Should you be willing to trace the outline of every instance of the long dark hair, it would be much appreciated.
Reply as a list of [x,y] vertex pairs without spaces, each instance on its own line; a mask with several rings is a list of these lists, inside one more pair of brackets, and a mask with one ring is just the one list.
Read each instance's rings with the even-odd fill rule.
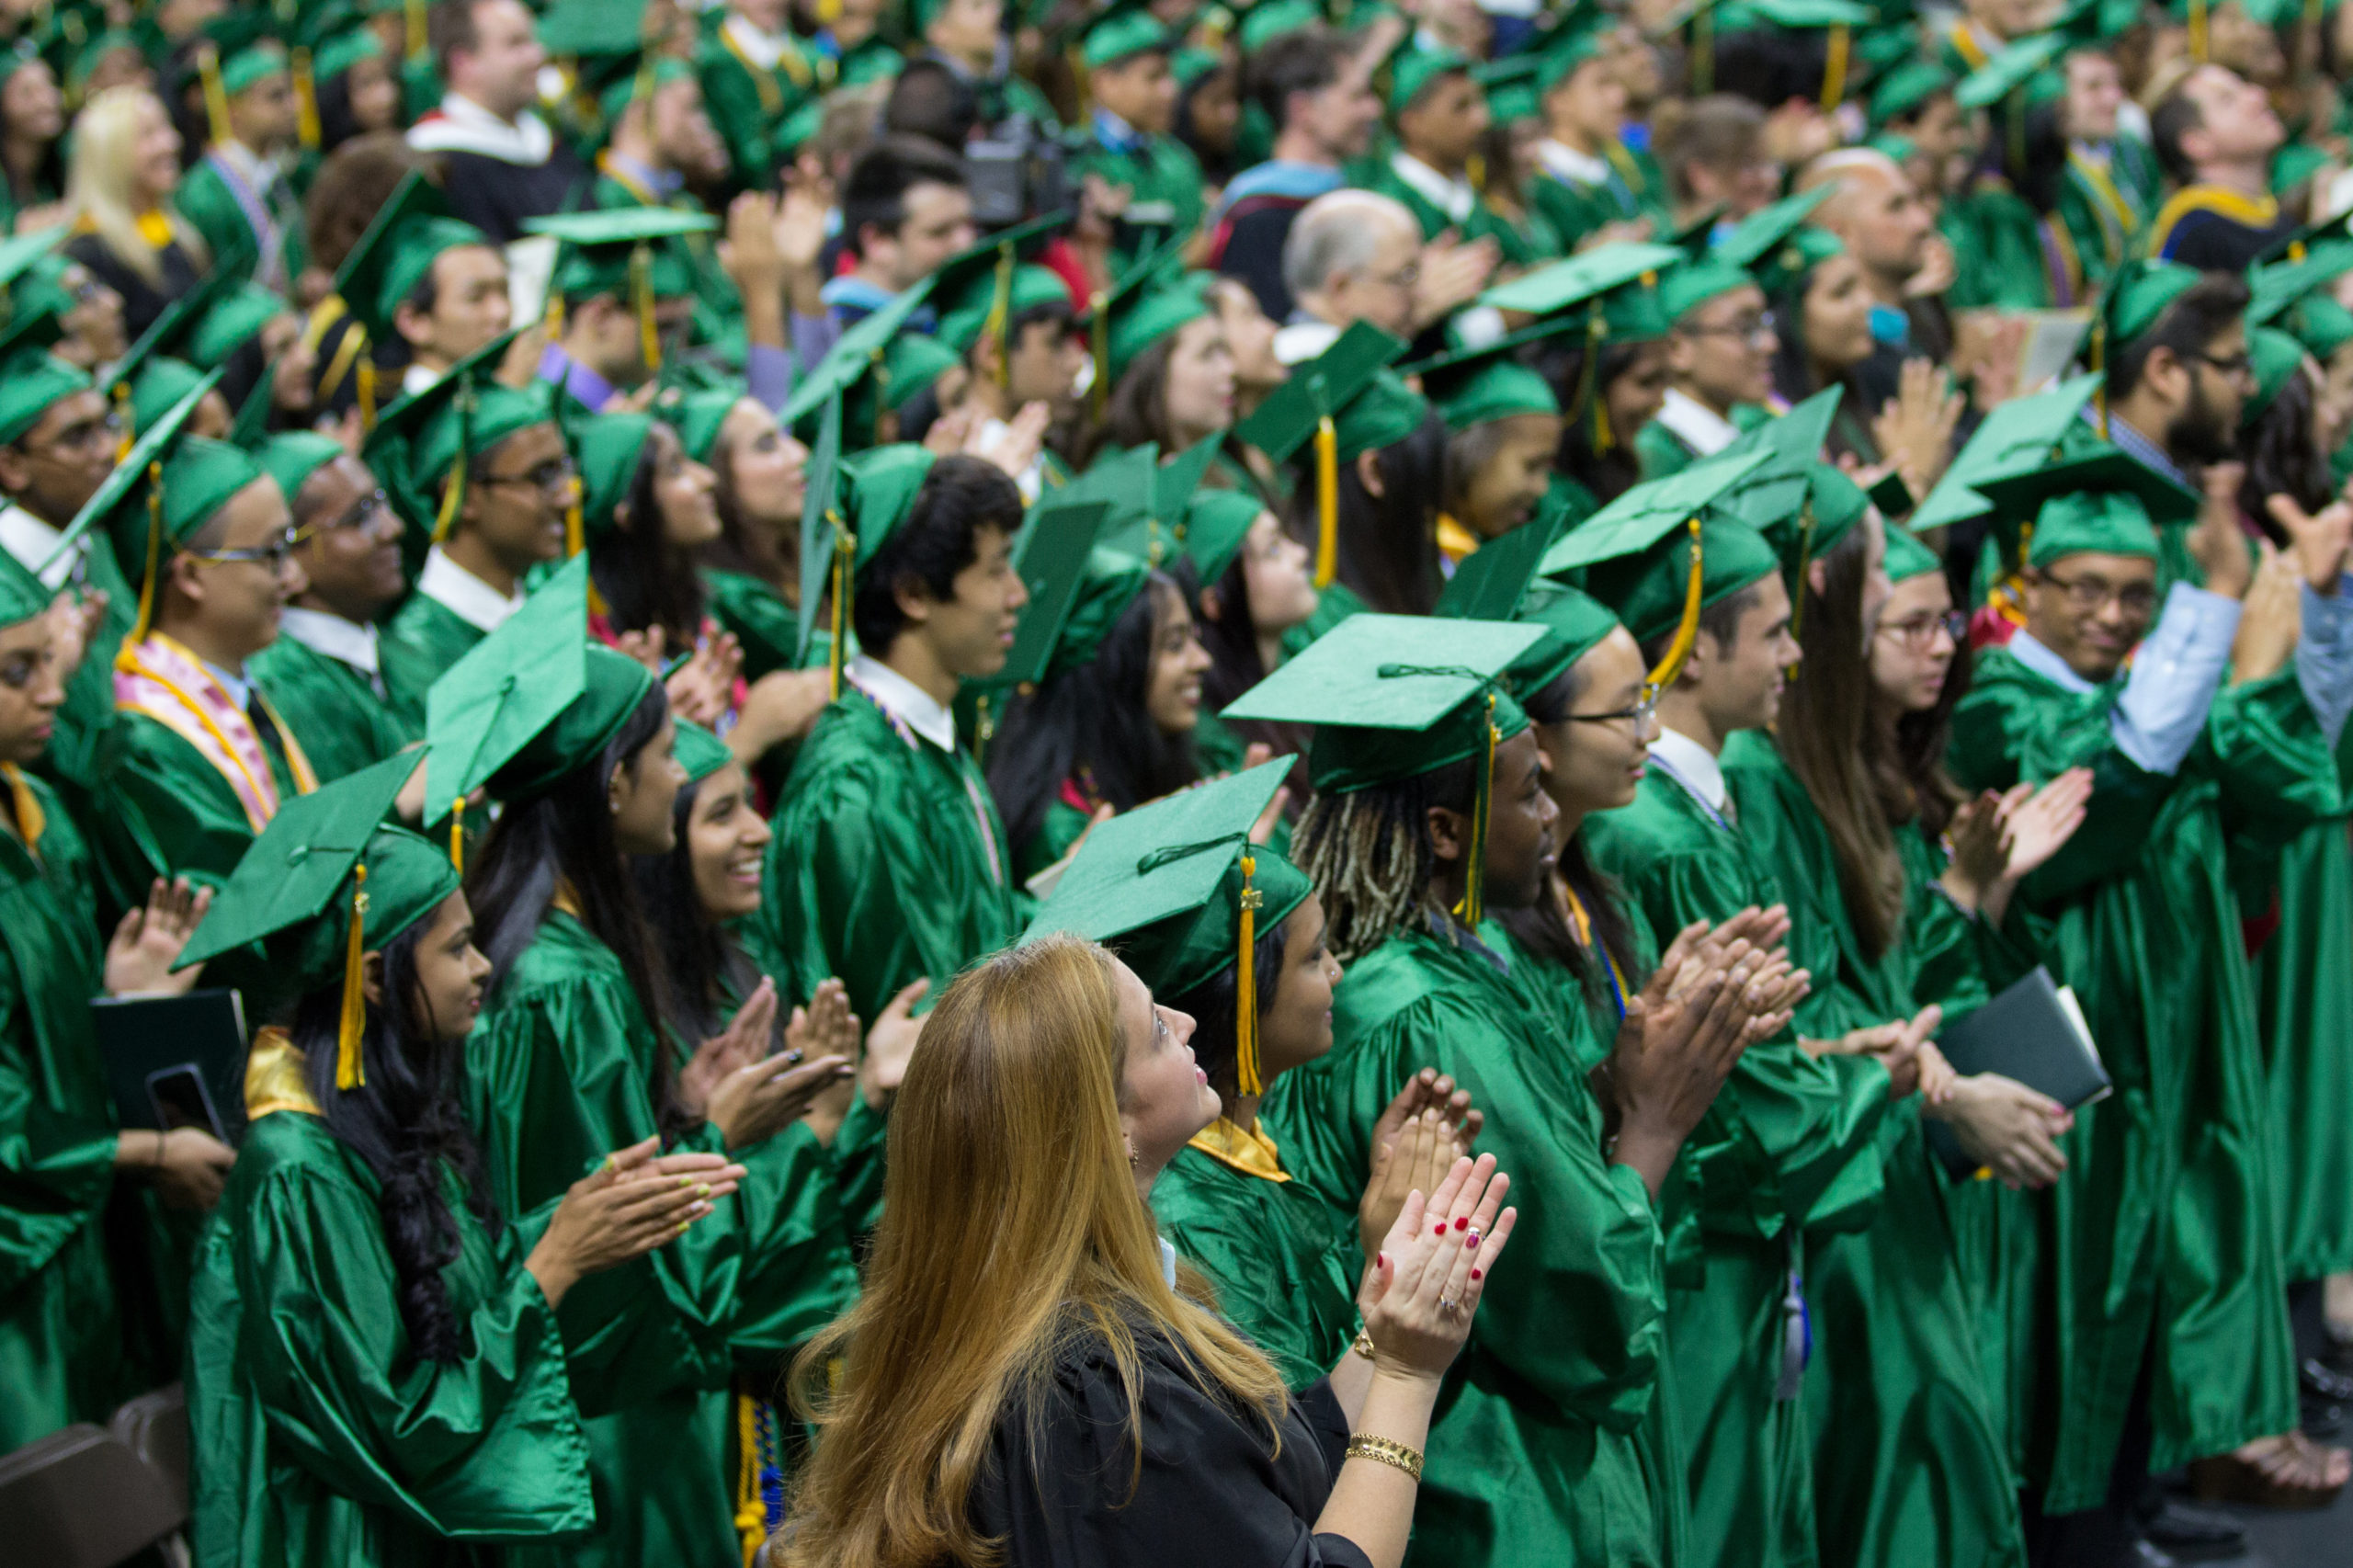
[[[687,1131],[692,1123],[675,1099],[675,1045],[662,1023],[670,1014],[660,949],[614,835],[608,790],[616,771],[635,767],[669,714],[665,691],[655,683],[594,763],[575,769],[539,794],[506,803],[468,870],[468,892],[478,921],[478,945],[494,964],[489,991],[494,995],[542,926],[561,884],[568,890],[581,923],[620,962],[629,989],[657,1036],[657,1057],[649,1089],[665,1135]],[[499,778],[493,777],[491,793],[499,796]]]
[[[1882,812],[1891,826],[1915,821],[1930,837],[1940,837],[1966,796],[1947,772],[1944,764],[1953,713],[1972,685],[1972,655],[1967,637],[1955,638],[1955,653],[1936,703],[1927,710],[1895,714],[1892,729],[1893,751],[1887,738],[1891,732],[1883,714],[1863,727],[1863,760],[1878,795]],[[1874,686],[1871,699],[1876,715],[1888,702]]]
[[461,1243],[448,1196],[447,1178],[455,1175],[469,1211],[495,1236],[504,1220],[490,1199],[477,1145],[460,1096],[462,1041],[444,1038],[417,983],[415,952],[431,920],[420,919],[381,949],[383,993],[391,1006],[368,1006],[361,1048],[366,1083],[347,1091],[335,1086],[343,985],[340,979],[308,994],[297,1006],[290,1038],[304,1054],[307,1085],[329,1131],[362,1161],[380,1184],[378,1202],[386,1246],[392,1261],[402,1324],[417,1357],[440,1363],[459,1360],[470,1348],[466,1326],[451,1309],[442,1271],[458,1257]]
[[1552,348],[1543,358],[1542,368],[1563,408],[1575,415],[1565,420],[1555,456],[1555,469],[1583,485],[1601,506],[1607,506],[1642,479],[1641,462],[1633,449],[1631,432],[1614,432],[1610,451],[1597,454],[1593,448],[1591,404],[1606,402],[1609,387],[1632,368],[1648,343],[1605,341],[1590,389],[1581,389],[1587,349],[1585,340],[1568,334],[1564,346]]
[[760,973],[727,927],[708,918],[696,889],[688,828],[702,780],[691,780],[679,790],[674,812],[677,840],[669,854],[631,857],[631,872],[660,949],[666,974],[667,1023],[680,1040],[701,1040],[722,1032],[731,998],[739,1000],[759,985]]
[[[1193,1017],[1196,1026],[1191,1040],[1197,1062],[1224,1106],[1231,1107],[1240,1093],[1238,1074],[1239,961],[1209,980],[1167,1000],[1166,1005]],[[1252,959],[1258,1020],[1262,1022],[1272,1006],[1288,949],[1287,919],[1270,922],[1253,945]]]
[[[1256,628],[1256,611],[1249,599],[1246,570],[1240,552],[1215,585],[1221,614],[1214,619],[1196,609],[1196,632],[1212,662],[1202,681],[1202,706],[1206,712],[1218,713],[1271,673],[1261,657]],[[1291,773],[1292,801],[1304,801],[1310,790],[1306,760],[1313,726],[1260,721],[1223,720],[1224,726],[1245,745],[1262,741],[1278,756],[1292,754],[1301,759]],[[1198,608],[1203,596],[1196,594],[1193,600]]]
[[1166,370],[1176,347],[1176,335],[1171,333],[1145,347],[1115,382],[1106,401],[1104,418],[1096,439],[1088,446],[1087,461],[1091,463],[1096,453],[1113,449],[1131,449],[1146,442],[1159,442],[1165,456],[1174,451],[1166,411]]
[[[1592,863],[1580,831],[1567,837],[1560,851],[1555,872],[1586,911],[1593,937],[1630,990],[1640,984],[1632,933],[1623,915],[1620,886]],[[1585,944],[1577,940],[1564,908],[1548,892],[1527,909],[1497,911],[1497,917],[1518,944],[1533,953],[1562,964],[1576,975],[1588,994],[1598,1001],[1609,998],[1609,978]],[[1583,696],[1588,681],[1574,665],[1528,698],[1523,706],[1533,724],[1548,726],[1565,722]]]
[[1159,638],[1184,601],[1175,579],[1156,572],[1114,623],[1092,660],[1047,679],[1034,692],[1012,699],[990,749],[987,774],[1011,843],[1018,846],[1033,840],[1064,782],[1084,774],[1095,797],[1122,812],[1199,781],[1191,733],[1168,734],[1151,720],[1146,699]]
[[[1434,409],[1415,432],[1378,450],[1375,462],[1384,488],[1377,498],[1365,490],[1353,461],[1339,462],[1336,474],[1338,577],[1377,613],[1427,614],[1434,606],[1443,579],[1435,533],[1436,518],[1447,488],[1448,431]],[[1285,524],[1293,536],[1314,549],[1318,536],[1318,501],[1314,452],[1311,442],[1291,457],[1294,483]]]
[[714,501],[721,526],[721,535],[702,549],[703,563],[713,569],[745,574],[776,588],[789,601],[798,606],[800,539],[797,528],[789,532],[750,517],[745,510],[736,491],[733,452],[722,438],[713,445],[709,461],[714,479]]
[[1868,570],[1868,540],[1859,523],[1835,547],[1817,559],[1824,571],[1824,590],[1816,592],[1809,579],[1797,585],[1803,604],[1800,640],[1804,657],[1789,686],[1776,735],[1781,756],[1813,803],[1831,842],[1844,904],[1865,958],[1875,962],[1894,940],[1904,906],[1904,872],[1865,752],[1873,691],[1862,611],[1863,590]]
[[1772,371],[1773,389],[1784,401],[1794,404],[1836,383],[1847,389],[1826,435],[1825,445],[1834,458],[1852,454],[1865,463],[1876,463],[1880,458],[1875,440],[1859,412],[1870,403],[1858,378],[1859,365],[1850,368],[1830,381],[1818,381],[1814,363],[1804,344],[1803,301],[1819,268],[1818,263],[1782,281],[1779,290],[1768,296],[1779,325]]
[[2268,495],[2285,494],[2307,513],[2319,511],[2333,499],[2329,459],[2313,438],[2313,391],[2311,377],[2299,366],[2262,414],[2241,430],[2241,450],[2245,456],[2245,472],[2238,496],[2239,508],[2277,545],[2284,547],[2289,541],[2265,505]]
[[701,628],[705,608],[704,590],[693,552],[670,542],[656,494],[664,454],[683,450],[675,429],[657,420],[644,441],[627,492],[628,523],[603,530],[588,540],[591,576],[607,607],[608,620],[617,631],[641,631],[658,625],[666,632],[670,648],[691,647]]

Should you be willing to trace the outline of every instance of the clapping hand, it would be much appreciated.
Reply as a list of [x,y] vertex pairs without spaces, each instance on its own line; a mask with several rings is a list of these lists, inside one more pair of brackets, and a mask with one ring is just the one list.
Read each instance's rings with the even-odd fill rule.
[[212,903],[213,889],[194,889],[184,877],[167,883],[161,878],[152,881],[146,905],[128,911],[118,925],[105,950],[103,975],[108,995],[182,995],[195,985],[203,966],[199,964],[175,973],[173,965]]
[[1491,1153],[1475,1161],[1459,1157],[1434,1194],[1410,1192],[1393,1226],[1364,1271],[1358,1299],[1367,1334],[1373,1342],[1376,1374],[1434,1382],[1442,1377],[1466,1340],[1488,1274],[1499,1258],[1517,1221],[1517,1210],[1500,1207],[1510,1185]]
[[624,1264],[685,1233],[693,1221],[711,1212],[714,1201],[735,1192],[745,1169],[710,1153],[657,1154],[661,1141],[653,1138],[608,1155],[601,1166],[570,1187],[525,1263],[553,1307],[579,1278]]

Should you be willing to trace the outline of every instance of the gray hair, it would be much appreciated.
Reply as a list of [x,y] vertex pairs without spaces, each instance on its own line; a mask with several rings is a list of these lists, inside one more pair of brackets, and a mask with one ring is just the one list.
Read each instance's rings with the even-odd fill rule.
[[1382,237],[1382,222],[1401,227],[1418,237],[1419,226],[1409,210],[1394,199],[1362,189],[1342,188],[1317,198],[1302,210],[1288,233],[1281,258],[1285,287],[1295,299],[1322,290],[1334,276],[1359,272],[1370,264]]

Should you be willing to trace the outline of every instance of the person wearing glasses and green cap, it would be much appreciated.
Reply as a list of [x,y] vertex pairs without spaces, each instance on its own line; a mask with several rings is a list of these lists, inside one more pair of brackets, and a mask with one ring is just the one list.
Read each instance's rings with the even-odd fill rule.
[[[1726,1543],[1726,1562],[1769,1563],[1813,1556],[1815,1527],[1809,1428],[1802,1413],[1813,1341],[1805,1293],[1808,1246],[1832,1232],[1868,1225],[1881,1186],[1878,1146],[1885,1116],[1914,1090],[1929,1014],[1913,1025],[1843,1038],[1817,1055],[1788,1029],[1747,1051],[1696,1157],[1707,1172],[1700,1224],[1706,1283],[1670,1293],[1668,1308],[1677,1354],[1676,1390],[1688,1451],[1694,1539]],[[1590,853],[1664,950],[1696,922],[1711,926],[1762,910],[1787,932],[1784,892],[1746,835],[1720,760],[1734,733],[1773,723],[1797,646],[1787,589],[1773,545],[1719,503],[1769,454],[1727,454],[1635,489],[1554,546],[1543,563],[1551,575],[1582,573],[1584,591],[1616,608],[1647,665],[1660,727],[1632,803],[1592,817],[1585,827]],[[1836,981],[1836,952],[1822,944],[1793,941],[1788,952],[1816,992]]]
[[1665,341],[1670,379],[1656,416],[1631,437],[1646,481],[1669,477],[1701,459],[1715,456],[1771,415],[1778,402],[1772,377],[1780,345],[1776,324],[1762,288],[1745,268],[1723,258],[1709,256],[1687,260],[1663,275],[1657,292],[1659,309],[1670,325]]
[[[2075,1436],[2038,1459],[2025,1479],[2046,1526],[2086,1555],[2138,1530],[2114,1500],[2135,1497],[2138,1478],[2117,1471],[2131,1411],[2144,1397],[2154,1443],[2141,1465],[2188,1462],[2206,1494],[2315,1500],[2344,1483],[2343,1462],[2302,1438],[2268,1153],[2269,1115],[2240,907],[2225,872],[2225,835],[2251,810],[2262,833],[2313,820],[2336,795],[2325,738],[2283,638],[2243,635],[2241,597],[2261,598],[2244,543],[2215,552],[2203,588],[2180,579],[2163,591],[2158,527],[2179,528],[2199,516],[2200,498],[2115,448],[2097,449],[1980,488],[2022,562],[2024,625],[2003,647],[1984,653],[1954,716],[1951,767],[1964,788],[2002,790],[2081,766],[2095,774],[2086,824],[2020,893],[2024,912],[2049,926],[2044,950],[2075,991],[2116,1088],[2111,1100],[2079,1109],[2054,1195],[2034,1205],[2061,1309],[2023,1348],[2040,1407]],[[2308,626],[2343,621],[2332,604],[2304,593]]]
[[324,784],[391,757],[421,736],[421,727],[402,722],[384,679],[379,619],[405,592],[400,545],[404,526],[369,470],[334,438],[308,431],[274,436],[256,455],[288,502],[300,543],[293,555],[305,585],[280,611],[279,637],[250,661],[254,676],[270,695]]
[[405,524],[404,554],[412,561],[425,546],[413,593],[391,619],[380,648],[390,698],[411,724],[422,723],[426,691],[464,654],[521,608],[527,574],[568,553],[567,515],[577,503],[578,478],[542,385],[519,391],[498,384],[489,375],[510,341],[501,336],[428,387],[387,409],[363,450]]
[[64,697],[64,677],[44,585],[22,572],[0,570],[0,1006],[12,1021],[0,1064],[0,1264],[12,1281],[0,1318],[0,1440],[18,1448],[78,1421],[96,1422],[169,1367],[146,1367],[125,1346],[136,1342],[142,1304],[128,1290],[119,1296],[106,1233],[108,1215],[142,1181],[173,1210],[203,1210],[215,1201],[234,1153],[200,1129],[118,1131],[91,1020],[90,999],[102,994],[186,991],[199,975],[168,973],[210,896],[157,882],[141,901],[146,907],[102,946],[91,914],[98,902],[90,850],[63,800],[34,774]]
[[[1341,1214],[1358,1203],[1384,1112],[1426,1067],[1449,1076],[1486,1115],[1480,1145],[1507,1167],[1545,1245],[1493,1276],[1495,1296],[1442,1395],[1415,1518],[1418,1548],[1449,1563],[1586,1561],[1656,1564],[1686,1560],[1683,1483],[1662,1390],[1667,1350],[1662,1198],[1681,1145],[1753,1032],[1779,1027],[1751,983],[1766,966],[1750,955],[1680,975],[1691,987],[1673,1001],[1664,979],[1630,1006],[1629,1051],[1613,1054],[1496,918],[1549,897],[1558,821],[1535,732],[1498,677],[1546,635],[1535,625],[1362,615],[1336,628],[1233,706],[1236,716],[1318,724],[1309,759],[1314,791],[1300,822],[1293,849],[1326,917],[1325,947],[1351,971],[1334,995],[1331,1052],[1281,1075],[1259,1115],[1290,1169]],[[1615,1056],[1640,1074],[1674,1062],[1688,1092],[1664,1099],[1644,1095],[1612,1142],[1589,1070]]]

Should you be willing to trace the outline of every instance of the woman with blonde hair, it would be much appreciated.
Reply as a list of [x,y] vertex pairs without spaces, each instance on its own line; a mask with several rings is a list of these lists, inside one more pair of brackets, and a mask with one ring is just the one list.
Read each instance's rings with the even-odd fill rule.
[[[885,1204],[861,1301],[799,1358],[794,1382],[821,1435],[785,1529],[768,1544],[769,1568],[915,1568],[941,1562],[1046,1564],[1235,1562],[1397,1568],[1406,1546],[1432,1403],[1474,1317],[1483,1282],[1516,1222],[1492,1158],[1459,1161],[1434,1195],[1412,1194],[1358,1290],[1374,1370],[1340,1397],[1327,1380],[1290,1400],[1274,1366],[1206,1301],[1206,1287],[1157,1236],[1142,1197],[1160,1169],[1221,1110],[1188,1045],[1193,1020],[1158,1005],[1132,971],[1092,942],[1056,935],[1002,952],[959,978],[927,1021],[892,1115]],[[817,1393],[838,1358],[839,1382]]]
[[74,230],[66,251],[122,298],[126,330],[135,342],[171,302],[198,283],[213,260],[202,237],[170,204],[179,181],[181,140],[160,99],[143,87],[120,86],[96,94],[74,119],[65,201]]

